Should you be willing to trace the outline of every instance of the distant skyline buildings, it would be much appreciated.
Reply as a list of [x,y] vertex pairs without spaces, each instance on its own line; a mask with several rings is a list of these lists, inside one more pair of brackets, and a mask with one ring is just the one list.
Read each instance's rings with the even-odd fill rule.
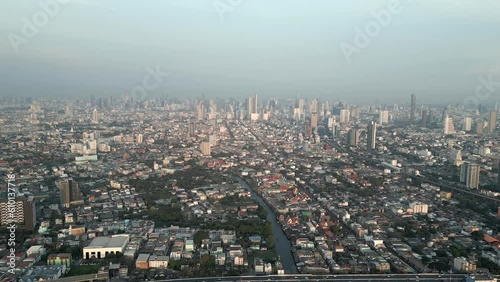
[[410,116],[410,119],[413,123],[415,120],[416,103],[416,96],[415,94],[411,94]]

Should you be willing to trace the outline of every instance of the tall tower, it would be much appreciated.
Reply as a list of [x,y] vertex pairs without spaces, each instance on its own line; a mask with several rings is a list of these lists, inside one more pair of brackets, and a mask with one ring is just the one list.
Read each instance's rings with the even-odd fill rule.
[[496,126],[496,114],[498,114],[494,111],[491,111],[489,115],[488,129],[488,133],[490,134],[494,133]]
[[379,112],[379,124],[382,125],[388,123],[389,119],[389,111],[387,110],[383,110]]
[[452,118],[449,118],[446,114],[446,118],[445,116],[443,123],[444,130],[444,134],[450,134],[455,133],[453,122]]
[[372,121],[369,125],[368,127],[367,138],[367,147],[370,151],[371,150],[375,149],[376,145],[376,123]]
[[480,167],[478,164],[468,163],[463,163],[461,167],[460,181],[464,183],[465,183],[466,187],[469,188],[478,189],[479,185],[480,173]]
[[426,126],[428,122],[429,117],[428,112],[428,110],[423,110],[422,112],[421,125]]
[[253,96],[248,98],[248,115],[250,119],[252,115],[253,114],[258,113],[257,105],[258,103],[257,98],[257,94],[256,94]]
[[465,131],[470,131],[472,127],[472,118],[468,117],[465,117],[463,121],[462,128]]
[[482,118],[478,118],[476,121],[475,133],[477,134],[481,134],[483,133],[484,123],[484,122]]
[[349,110],[345,109],[341,109],[340,112],[340,123],[348,123],[349,121],[350,114]]
[[95,107],[92,113],[92,121],[93,123],[98,124],[99,122],[99,114],[97,109]]
[[76,182],[71,178],[67,178],[69,179],[64,179],[56,183],[60,190],[60,205],[67,208],[73,205],[83,204],[83,199],[80,193],[79,187],[77,182]]
[[211,154],[211,147],[209,142],[202,142],[200,145],[201,153],[205,156],[210,156]]
[[410,115],[410,119],[413,123],[415,120],[416,103],[416,96],[417,95],[413,94],[411,96],[411,108]]
[[[33,196],[26,197],[28,198],[22,197],[16,198],[14,204],[10,203],[7,198],[1,199],[0,202],[0,225],[7,225],[11,223],[16,223],[22,225],[25,229],[29,231],[33,231],[36,224],[36,214],[35,201]],[[14,213],[10,212],[14,209],[12,208],[16,209]]]
[[189,136],[195,136],[196,130],[196,123],[193,121],[191,121],[189,125],[189,129],[188,132]]
[[203,120],[205,117],[205,107],[203,103],[199,103],[199,105],[197,107],[197,119],[199,120]]
[[359,141],[359,131],[356,129],[349,129],[347,137],[348,145],[353,146],[357,146],[357,145]]
[[312,112],[311,115],[311,128],[314,129],[318,127],[318,113],[316,112]]

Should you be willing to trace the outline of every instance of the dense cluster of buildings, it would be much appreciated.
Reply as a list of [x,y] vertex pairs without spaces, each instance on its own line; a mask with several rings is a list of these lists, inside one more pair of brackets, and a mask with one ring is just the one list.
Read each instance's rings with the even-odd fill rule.
[[[498,139],[496,129],[497,107],[471,111],[460,107],[436,108],[418,105],[414,94],[407,105],[356,105],[311,99],[280,100],[266,99],[254,95],[242,102],[236,101],[194,99],[178,100],[158,98],[145,100],[105,98],[69,102],[57,101],[4,100],[0,117],[4,125],[0,131],[0,172],[16,174],[16,224],[28,232],[26,242],[17,242],[15,275],[29,279],[65,276],[71,268],[83,267],[85,263],[106,260],[107,271],[122,280],[141,277],[153,269],[158,277],[179,277],[196,268],[187,261],[207,256],[221,269],[235,269],[244,274],[281,274],[291,270],[283,266],[278,252],[268,259],[265,255],[276,251],[262,234],[241,235],[238,230],[209,227],[235,220],[248,221],[260,220],[259,205],[252,198],[250,191],[227,176],[236,174],[252,184],[254,191],[269,205],[291,244],[290,250],[296,270],[302,273],[420,273],[453,271],[473,274],[496,265],[500,267],[499,233],[496,211],[499,182]],[[179,217],[186,218],[180,226],[170,226],[151,215],[163,208],[180,209]],[[6,195],[0,202],[0,224],[4,226],[9,221]],[[196,232],[207,232],[208,238],[195,242]],[[194,174],[187,180],[181,177],[201,168],[205,175]],[[7,277],[7,257],[0,268]],[[46,249],[38,252],[27,252],[33,247]],[[237,199],[234,204],[226,199]]]

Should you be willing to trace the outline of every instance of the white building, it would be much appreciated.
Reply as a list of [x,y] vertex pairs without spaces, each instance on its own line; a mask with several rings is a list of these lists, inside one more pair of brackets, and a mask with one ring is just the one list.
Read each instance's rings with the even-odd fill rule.
[[415,202],[414,202],[410,204],[410,208],[411,208],[414,214],[427,214],[428,212],[428,205],[426,204]]
[[124,253],[124,251],[129,241],[129,234],[121,234],[119,235],[115,235],[111,237],[96,237],[92,240],[88,246],[83,248],[83,259],[89,259],[93,257],[100,259],[105,258],[109,254],[115,254],[118,252]]
[[161,256],[151,255],[148,260],[149,268],[167,268],[168,266],[169,257],[167,256]]

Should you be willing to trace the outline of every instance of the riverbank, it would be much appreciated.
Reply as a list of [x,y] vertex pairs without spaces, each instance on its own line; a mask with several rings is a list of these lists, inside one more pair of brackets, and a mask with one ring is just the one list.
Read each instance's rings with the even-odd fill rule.
[[231,175],[232,178],[236,180],[251,193],[251,197],[259,203],[267,212],[267,220],[272,223],[273,235],[275,239],[275,246],[286,274],[293,274],[298,273],[295,261],[292,252],[292,245],[290,241],[283,230],[281,224],[277,221],[277,217],[274,211],[264,199],[260,195],[255,192],[246,180],[236,175]]

